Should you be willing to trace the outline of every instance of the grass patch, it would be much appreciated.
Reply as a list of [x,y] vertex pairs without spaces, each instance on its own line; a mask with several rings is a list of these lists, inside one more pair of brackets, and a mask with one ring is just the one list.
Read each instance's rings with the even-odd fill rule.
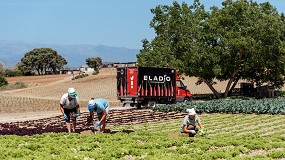
[[0,90],[9,90],[20,89],[28,87],[27,86],[24,82],[20,81],[16,82],[17,83],[7,85],[0,87]]

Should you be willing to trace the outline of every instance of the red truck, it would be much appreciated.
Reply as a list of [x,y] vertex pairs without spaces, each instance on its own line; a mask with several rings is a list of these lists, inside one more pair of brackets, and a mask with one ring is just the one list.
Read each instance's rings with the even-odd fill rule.
[[122,67],[117,69],[117,94],[118,100],[120,100],[124,105],[128,103],[131,106],[135,106],[140,109],[142,105],[148,108],[153,107],[157,104],[170,104],[178,102],[185,102],[192,101],[192,95],[190,92],[180,79],[175,69],[169,68],[163,68],[141,67]]

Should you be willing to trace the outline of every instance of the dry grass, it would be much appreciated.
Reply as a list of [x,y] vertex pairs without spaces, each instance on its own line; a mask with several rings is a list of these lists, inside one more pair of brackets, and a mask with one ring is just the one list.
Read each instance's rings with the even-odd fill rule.
[[[17,90],[7,92],[10,96],[25,97],[41,98],[50,99],[59,99],[66,92],[69,87],[74,87],[79,95],[80,100],[86,101],[93,97],[101,97],[110,100],[116,100],[116,79],[115,72],[111,72],[113,69],[102,69],[99,75],[90,75],[86,77],[80,79],[72,80],[72,75],[59,76],[58,78],[49,76],[40,78],[40,75],[37,82],[41,81],[41,85],[28,87],[28,88]],[[55,80],[49,80],[53,78]]]
[[51,75],[33,76],[26,76],[12,77],[8,77],[6,78],[9,84],[13,84],[17,82],[23,82],[30,87],[35,86],[40,86],[56,82],[61,81],[65,79],[71,79],[72,77],[72,75],[68,74],[62,74],[60,75]]
[[[101,97],[109,100],[111,106],[116,106],[120,105],[116,97],[116,71],[113,69],[102,69],[99,75],[91,75],[87,77],[75,80],[72,80],[73,75],[50,75],[46,76],[24,77],[14,77],[8,79],[9,83],[20,81],[30,84],[38,84],[36,85],[29,85],[28,88],[21,89],[9,91],[4,91],[0,92],[0,113],[13,113],[26,112],[49,111],[58,111],[60,98],[66,92],[69,87],[74,87],[78,93],[81,103],[82,108],[86,106],[88,101],[91,97]],[[34,81],[31,79],[34,78]]]
[[36,112],[51,111],[55,111],[55,110],[59,111],[59,101],[57,100],[49,99],[37,98],[25,97],[21,97],[6,95],[0,95],[0,113],[5,115],[5,114],[9,113],[13,113],[32,112]]

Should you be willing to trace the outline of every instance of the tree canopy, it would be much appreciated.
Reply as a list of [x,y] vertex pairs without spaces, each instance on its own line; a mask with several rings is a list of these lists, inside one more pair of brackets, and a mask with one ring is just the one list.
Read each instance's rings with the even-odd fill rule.
[[102,64],[102,59],[99,57],[90,57],[92,58],[87,58],[86,60],[86,64],[90,67],[94,68],[94,69],[97,73],[99,70],[99,68]]
[[242,0],[233,1],[231,0],[226,0],[222,3],[223,7],[219,8],[214,6],[208,11],[204,10],[204,5],[199,2],[199,0],[195,0],[191,6],[184,2],[181,5],[175,1],[172,6],[158,6],[150,11],[155,15],[149,25],[156,31],[156,36],[150,43],[147,39],[143,40],[143,48],[137,56],[139,65],[144,66],[169,67],[173,67],[186,75],[198,77],[197,84],[206,83],[217,97],[221,96],[214,87],[215,81],[227,81],[227,86],[223,95],[226,97],[229,91],[234,88],[237,83],[240,79],[245,79],[259,86],[265,84],[271,85],[277,87],[282,87],[284,83],[285,67],[285,46],[284,39],[285,31],[284,14],[279,14],[277,10],[268,2],[258,4],[252,1]]
[[25,74],[31,74],[35,70],[37,71],[39,75],[46,74],[49,72],[47,71],[51,71],[56,74],[63,66],[67,64],[67,61],[60,55],[55,51],[50,48],[36,48],[24,55],[24,56],[21,60],[20,64],[18,64],[19,69]]

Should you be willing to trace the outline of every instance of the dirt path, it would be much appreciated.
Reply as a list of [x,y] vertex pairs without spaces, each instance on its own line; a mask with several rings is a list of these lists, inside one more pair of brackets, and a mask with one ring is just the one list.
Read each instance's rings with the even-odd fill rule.
[[30,112],[18,113],[14,113],[0,114],[0,123],[13,122],[23,121],[34,120],[45,118],[56,116],[57,116],[61,115],[59,109],[58,111],[54,111],[38,112]]
[[[36,120],[40,119],[53,117],[56,116],[61,116],[61,113],[59,109],[58,110],[52,111],[37,112],[33,112],[15,113],[10,113],[0,114],[0,123],[18,122],[32,120]],[[124,107],[114,106],[116,107],[111,107],[110,111],[111,110],[123,110],[136,109],[133,107]],[[88,113],[88,109],[85,107],[81,107],[81,112],[84,113]]]

